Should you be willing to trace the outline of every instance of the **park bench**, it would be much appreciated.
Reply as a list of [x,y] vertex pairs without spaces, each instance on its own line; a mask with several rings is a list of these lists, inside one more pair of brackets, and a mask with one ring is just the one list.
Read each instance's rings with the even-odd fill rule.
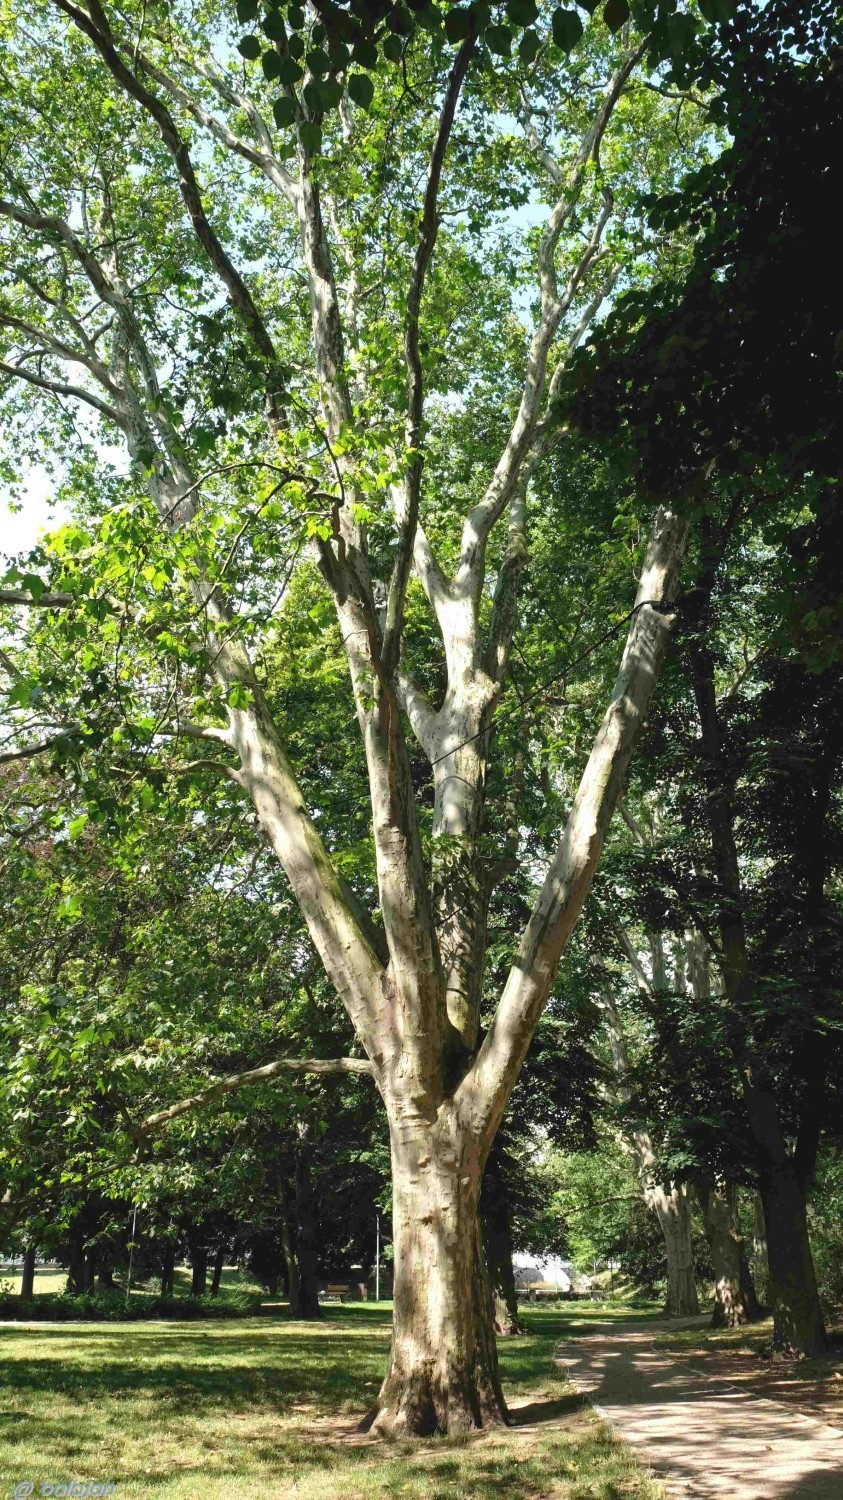
[[319,1300],[338,1300],[342,1303],[349,1294],[349,1289],[347,1283],[340,1284],[329,1284],[319,1292]]

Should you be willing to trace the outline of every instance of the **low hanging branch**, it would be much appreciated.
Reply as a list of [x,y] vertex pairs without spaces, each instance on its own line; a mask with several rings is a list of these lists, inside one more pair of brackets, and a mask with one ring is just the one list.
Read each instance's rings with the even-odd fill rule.
[[265,1082],[285,1073],[326,1075],[347,1074],[373,1074],[369,1060],[352,1058],[332,1059],[283,1059],[227,1077],[161,1111],[149,1116],[138,1125],[129,1128],[136,1140],[142,1140],[182,1115],[216,1100],[245,1086]]

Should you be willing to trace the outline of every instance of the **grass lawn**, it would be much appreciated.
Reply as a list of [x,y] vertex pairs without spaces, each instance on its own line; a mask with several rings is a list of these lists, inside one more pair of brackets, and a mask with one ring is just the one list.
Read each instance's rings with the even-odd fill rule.
[[[36,1266],[33,1291],[35,1296],[48,1293],[59,1294],[65,1290],[68,1272],[64,1269],[45,1266]],[[261,1289],[248,1273],[242,1272],[235,1266],[223,1268],[220,1291],[239,1290],[259,1292]],[[191,1291],[191,1271],[187,1266],[175,1268],[174,1277],[174,1296],[188,1296]],[[19,1293],[22,1279],[20,1270],[4,1272],[0,1269],[0,1283],[8,1283],[13,1293]],[[147,1285],[142,1285],[137,1282],[133,1285],[133,1292],[147,1292],[158,1293],[160,1289],[159,1280],[155,1279]],[[209,1269],[208,1282],[210,1287],[211,1274]]]
[[389,1342],[389,1306],[331,1306],[323,1324],[309,1325],[267,1317],[230,1324],[17,1325],[0,1327],[0,1496],[21,1480],[65,1482],[74,1479],[116,1482],[115,1499],[228,1500],[236,1496],[265,1500],[387,1500],[494,1500],[657,1500],[663,1492],[557,1373],[550,1358],[559,1338],[587,1331],[592,1319],[608,1312],[579,1305],[576,1309],[528,1311],[529,1336],[501,1342],[505,1386],[518,1425],[499,1433],[385,1446],[355,1434],[354,1426],[377,1392]]
[[843,1326],[839,1322],[831,1330],[831,1348],[824,1358],[793,1361],[771,1359],[768,1354],[774,1326],[770,1319],[743,1328],[715,1330],[709,1326],[660,1333],[655,1343],[658,1347],[679,1356],[698,1372],[728,1381],[754,1395],[785,1402],[835,1426],[843,1426]]

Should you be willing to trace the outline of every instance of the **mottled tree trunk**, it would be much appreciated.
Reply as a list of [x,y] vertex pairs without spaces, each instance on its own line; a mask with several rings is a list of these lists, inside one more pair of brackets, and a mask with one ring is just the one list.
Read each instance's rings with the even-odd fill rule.
[[694,1272],[692,1241],[692,1221],[690,1204],[686,1187],[677,1184],[669,1191],[654,1184],[645,1189],[645,1199],[656,1214],[664,1239],[667,1263],[667,1290],[665,1310],[668,1317],[683,1317],[696,1315],[700,1311]]
[[382,1436],[406,1437],[442,1431],[455,1434],[506,1421],[506,1409],[499,1378],[487,1278],[483,1273],[478,1209],[481,1171],[469,1144],[456,1133],[417,1127],[405,1133],[392,1131],[394,1283],[393,1336],[388,1370],[375,1407],[365,1423]]
[[742,1241],[739,1229],[737,1210],[737,1189],[733,1184],[719,1183],[706,1179],[699,1184],[698,1192],[705,1231],[714,1270],[714,1305],[712,1317],[712,1327],[737,1327],[749,1321],[751,1311],[744,1305],[744,1287],[742,1279]]
[[34,1294],[34,1283],[36,1252],[36,1245],[29,1245],[26,1250],[23,1259],[21,1287],[20,1295],[22,1299],[31,1299]]

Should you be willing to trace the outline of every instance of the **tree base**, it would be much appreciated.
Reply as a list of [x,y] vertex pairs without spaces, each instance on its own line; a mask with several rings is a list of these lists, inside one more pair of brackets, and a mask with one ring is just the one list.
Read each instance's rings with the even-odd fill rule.
[[465,1435],[471,1431],[509,1426],[509,1417],[502,1393],[496,1393],[484,1381],[481,1390],[473,1381],[453,1382],[446,1387],[423,1373],[405,1376],[391,1372],[387,1376],[376,1403],[360,1424],[358,1430],[388,1440],[445,1435]]

